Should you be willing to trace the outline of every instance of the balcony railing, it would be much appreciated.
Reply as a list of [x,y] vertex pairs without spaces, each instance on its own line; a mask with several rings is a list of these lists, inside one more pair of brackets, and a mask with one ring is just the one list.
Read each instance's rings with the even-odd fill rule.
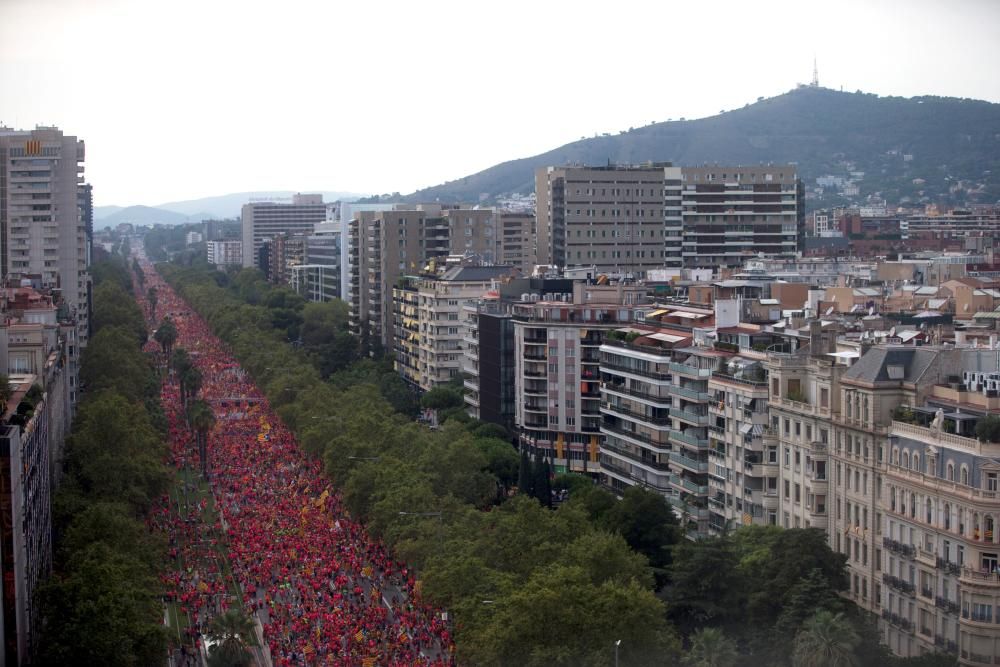
[[690,435],[686,432],[678,431],[670,431],[670,437],[671,439],[691,445],[700,448],[704,448],[708,447],[708,439]]
[[643,399],[648,401],[665,405],[669,404],[671,400],[668,395],[657,395],[628,388],[623,384],[616,384],[608,382],[602,384],[602,389],[609,391],[628,395]]
[[654,416],[634,411],[622,406],[613,404],[609,402],[602,401],[600,405],[601,409],[630,417],[647,423],[659,425],[669,426],[672,421],[669,415],[658,416]]
[[959,614],[960,610],[959,604],[941,596],[935,596],[935,606],[940,609],[944,610],[946,613],[955,614],[955,615]]
[[610,371],[626,373],[665,382],[669,382],[672,378],[671,374],[653,371],[644,370],[621,364],[617,364],[609,361],[602,361],[600,365],[601,369]]
[[911,595],[915,594],[915,586],[912,584],[904,580],[887,573],[883,573],[883,583],[887,586],[901,592]]
[[961,566],[958,564],[947,560],[937,555],[936,560],[936,567],[940,570],[952,575],[961,575]]
[[916,552],[915,547],[908,545],[902,543],[887,537],[883,537],[883,546],[890,551],[910,558],[913,558]]

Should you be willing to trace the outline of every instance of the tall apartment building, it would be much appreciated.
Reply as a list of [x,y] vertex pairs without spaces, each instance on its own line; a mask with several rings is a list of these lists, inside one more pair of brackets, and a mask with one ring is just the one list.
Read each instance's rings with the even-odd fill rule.
[[577,471],[597,476],[601,428],[600,349],[609,331],[630,320],[634,309],[645,302],[645,288],[634,284],[598,285],[578,281],[574,283],[572,293],[543,295],[513,304],[511,310],[514,332],[515,378],[515,420],[522,447],[550,458],[557,471]]
[[290,205],[272,202],[252,202],[242,206],[242,227],[243,267],[252,267],[264,241],[283,235],[311,234],[316,224],[327,219],[327,207],[323,202],[322,195],[314,194],[295,194]]
[[497,255],[497,240],[496,213],[491,209],[447,209],[435,204],[407,206],[402,205],[389,211],[362,211],[356,214],[350,225],[350,295],[351,311],[350,324],[352,332],[388,349],[393,346],[392,306],[392,289],[399,277],[421,271],[433,260],[437,269],[448,256],[472,258],[485,263],[492,263]]
[[499,280],[510,276],[511,267],[497,266],[454,266],[440,275],[403,277],[393,291],[394,367],[403,378],[425,391],[450,381],[461,373],[467,337],[467,321],[463,316],[464,307],[475,302]]
[[53,127],[40,127],[31,131],[19,131],[0,127],[0,274],[5,284],[27,281],[38,290],[58,289],[77,322],[75,345],[86,346],[89,328],[89,285],[86,222],[83,217],[88,209],[88,191],[81,192],[83,165],[85,154],[84,142]]
[[484,294],[477,302],[468,304],[463,309],[465,324],[464,372],[465,400],[468,412],[473,418],[498,424],[513,431],[515,427],[515,365],[514,328],[511,310],[514,304],[523,302],[530,303],[533,298],[542,299],[545,294],[567,294],[573,291],[573,280],[561,278],[539,278],[523,277],[506,281]]
[[605,167],[549,167],[536,170],[537,257],[540,264],[552,264],[562,267],[595,266],[599,272],[642,275],[651,269],[681,268],[681,169],[664,163],[643,166],[609,165]]
[[699,267],[740,266],[745,260],[761,253],[771,256],[794,257],[803,248],[805,232],[804,189],[793,165],[752,167],[730,166],[683,167],[682,174],[683,263],[685,267]]

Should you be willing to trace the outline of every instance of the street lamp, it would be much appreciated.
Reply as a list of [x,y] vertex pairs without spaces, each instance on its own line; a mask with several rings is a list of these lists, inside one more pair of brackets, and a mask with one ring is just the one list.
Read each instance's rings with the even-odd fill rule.
[[618,639],[615,643],[615,667],[619,667],[619,648],[622,640]]

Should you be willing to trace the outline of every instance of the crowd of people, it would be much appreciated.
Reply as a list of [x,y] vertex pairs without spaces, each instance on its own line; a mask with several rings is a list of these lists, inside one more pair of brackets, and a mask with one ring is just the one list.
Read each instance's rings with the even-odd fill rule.
[[[142,263],[146,284],[157,289],[156,313],[149,313],[152,323],[169,314],[178,331],[176,346],[185,348],[204,377],[200,397],[212,406],[216,422],[208,437],[208,470],[212,501],[190,499],[190,483],[182,477],[181,492],[160,500],[156,521],[166,529],[174,569],[164,576],[168,596],[190,620],[183,642],[185,655],[193,652],[210,617],[237,604],[259,622],[272,664],[281,667],[307,665],[349,667],[430,665],[435,667],[454,664],[454,648],[446,620],[418,600],[413,575],[344,511],[339,494],[331,487],[318,462],[307,458],[267,401],[202,318],[192,311],[146,262]],[[162,386],[162,401],[168,424],[172,463],[185,474],[201,469],[194,433],[185,421],[178,383],[168,375]]]

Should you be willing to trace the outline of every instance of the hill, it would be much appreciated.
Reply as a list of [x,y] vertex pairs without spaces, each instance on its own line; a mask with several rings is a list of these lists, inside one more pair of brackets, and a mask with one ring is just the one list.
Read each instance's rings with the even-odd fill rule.
[[849,198],[824,192],[813,205],[838,205],[876,195],[894,203],[929,201],[954,204],[1000,201],[1000,104],[974,100],[938,97],[899,98],[805,87],[709,118],[661,122],[611,135],[583,139],[536,156],[508,161],[472,175],[412,193],[409,201],[477,202],[482,194],[491,199],[503,194],[533,192],[535,167],[575,164],[638,163],[649,161],[671,161],[674,165],[796,163],[807,190],[815,186],[815,178],[827,175],[850,178],[850,172],[865,172],[856,182],[861,195]]
[[156,224],[179,224],[189,222],[196,222],[208,216],[189,216],[176,212],[148,206],[137,205],[123,208],[103,217],[95,217],[95,226],[101,227],[108,226],[115,226],[121,223],[126,223],[147,225]]
[[[210,218],[234,218],[240,216],[242,205],[246,203],[253,198],[291,198],[295,191],[258,191],[234,193],[191,200],[171,202],[157,205],[157,208],[176,212],[191,216],[198,215],[206,215]],[[353,200],[363,195],[354,193],[327,191],[302,190],[301,192],[308,193],[322,194],[325,202],[334,202],[340,200]]]

